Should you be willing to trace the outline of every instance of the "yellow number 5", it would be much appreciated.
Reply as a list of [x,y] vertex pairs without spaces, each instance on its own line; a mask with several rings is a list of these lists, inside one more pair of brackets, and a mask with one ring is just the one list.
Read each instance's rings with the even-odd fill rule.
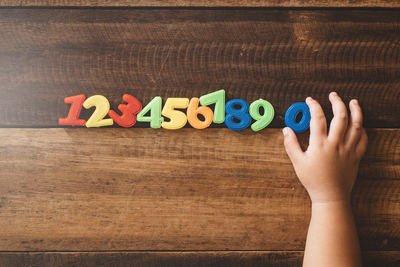
[[189,102],[189,98],[168,98],[166,101],[161,114],[165,117],[169,118],[171,120],[167,122],[163,120],[162,125],[161,123],[162,128],[174,130],[177,129],[184,127],[187,122],[187,118],[185,113],[181,111],[174,110],[174,108],[184,109],[188,107]]

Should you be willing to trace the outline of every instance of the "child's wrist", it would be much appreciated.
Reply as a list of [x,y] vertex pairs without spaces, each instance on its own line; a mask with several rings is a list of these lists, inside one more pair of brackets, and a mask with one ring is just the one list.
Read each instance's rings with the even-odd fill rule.
[[317,204],[320,203],[324,204],[331,203],[350,203],[351,201],[351,196],[350,192],[345,192],[342,190],[331,190],[328,192],[314,192],[310,194],[310,198],[313,204]]
[[352,213],[352,209],[350,201],[330,201],[326,202],[320,202],[312,203],[312,213],[315,214],[322,214],[329,213],[333,215],[334,214],[343,213],[350,214]]
[[312,201],[312,209],[313,213],[316,212],[318,213],[323,212],[334,212],[338,211],[343,212],[343,211],[350,212],[350,214],[352,209],[351,206],[351,202],[350,198],[346,199],[334,199],[326,200]]

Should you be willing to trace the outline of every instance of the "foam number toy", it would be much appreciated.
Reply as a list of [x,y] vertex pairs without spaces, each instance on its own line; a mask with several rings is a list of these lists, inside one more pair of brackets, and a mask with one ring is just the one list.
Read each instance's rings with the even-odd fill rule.
[[118,107],[122,114],[121,116],[116,113],[115,111],[111,110],[107,113],[113,121],[114,121],[119,125],[123,127],[131,127],[135,124],[137,120],[136,115],[138,112],[142,110],[142,105],[138,99],[128,94],[124,94],[123,96],[123,100],[129,104],[126,105],[121,103]]
[[174,110],[175,108],[186,109],[189,103],[189,98],[168,98],[165,104],[161,114],[165,117],[169,118],[171,120],[167,122],[165,121],[164,120],[161,124],[162,128],[173,130],[183,128],[187,122],[187,118],[185,113],[181,111]]
[[[142,122],[150,122],[150,127],[153,128],[160,128],[163,121],[163,117],[161,117],[161,114],[162,100],[160,96],[157,96],[152,99],[142,110],[142,111],[137,114],[137,121]],[[150,112],[150,116],[144,116],[149,112]]]
[[[261,130],[268,126],[270,124],[274,117],[274,109],[271,103],[265,100],[261,99],[255,101],[250,104],[249,113],[252,118],[257,121],[251,125],[251,129],[256,132]],[[263,115],[260,114],[260,108],[262,107],[264,111]]]
[[60,118],[59,121],[59,125],[65,125],[80,126],[84,126],[86,122],[85,120],[79,118],[83,103],[86,99],[85,95],[81,94],[82,95],[78,95],[64,98],[64,103],[69,104],[71,104],[71,106],[68,114],[66,118]]
[[[199,98],[193,97],[190,101],[187,110],[187,116],[189,124],[194,128],[199,129],[203,129],[209,127],[213,120],[213,114],[212,110],[208,107],[204,106],[198,107],[199,103]],[[200,114],[204,117],[204,121],[200,120],[198,117],[199,113]]]
[[[303,102],[296,102],[287,109],[285,116],[285,122],[286,126],[291,128],[294,132],[299,133],[306,131],[309,127],[311,117],[310,114],[309,108],[307,104]],[[302,115],[300,122],[296,122],[296,118],[299,114],[300,112]]]
[[[248,112],[249,106],[247,102],[242,99],[233,99],[226,103],[225,110],[227,115],[225,118],[225,123],[227,127],[233,130],[241,130],[245,129],[249,126],[251,122],[251,118]],[[240,108],[238,109],[234,107],[236,106],[240,106]],[[235,121],[235,119],[239,121],[239,122]]]
[[221,90],[216,91],[200,97],[200,104],[204,106],[215,104],[214,112],[213,117],[213,122],[219,124],[224,122],[225,118],[225,90],[221,89]]
[[86,123],[86,127],[100,127],[104,126],[113,125],[113,120],[111,119],[104,119],[104,118],[107,114],[110,108],[110,106],[109,102],[106,97],[105,97],[101,95],[94,95],[85,100],[85,101],[82,106],[88,109],[94,106],[96,107],[95,111],[93,113]]

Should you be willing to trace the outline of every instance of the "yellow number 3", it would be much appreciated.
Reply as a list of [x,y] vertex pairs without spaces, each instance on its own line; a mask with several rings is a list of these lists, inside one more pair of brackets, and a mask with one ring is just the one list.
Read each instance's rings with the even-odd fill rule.
[[163,120],[162,125],[161,123],[162,128],[174,130],[177,129],[184,127],[187,122],[187,118],[185,113],[181,111],[174,110],[174,108],[178,108],[183,109],[187,108],[189,103],[189,99],[187,98],[168,98],[166,101],[161,114],[165,117],[169,118],[171,120],[167,122]]
[[86,127],[99,127],[104,126],[113,125],[113,120],[111,119],[103,119],[107,114],[110,108],[110,106],[109,102],[106,97],[105,97],[101,95],[94,95],[85,100],[83,104],[84,108],[88,109],[94,106],[96,107],[95,111],[93,113],[86,123]]

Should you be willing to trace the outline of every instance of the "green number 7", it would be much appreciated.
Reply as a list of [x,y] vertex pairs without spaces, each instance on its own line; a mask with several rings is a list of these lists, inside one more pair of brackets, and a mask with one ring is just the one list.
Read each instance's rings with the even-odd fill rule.
[[200,104],[204,106],[210,105],[215,103],[214,113],[213,118],[213,122],[219,124],[224,122],[225,118],[225,91],[226,90],[222,89],[217,91],[201,96],[199,100],[200,100]]

